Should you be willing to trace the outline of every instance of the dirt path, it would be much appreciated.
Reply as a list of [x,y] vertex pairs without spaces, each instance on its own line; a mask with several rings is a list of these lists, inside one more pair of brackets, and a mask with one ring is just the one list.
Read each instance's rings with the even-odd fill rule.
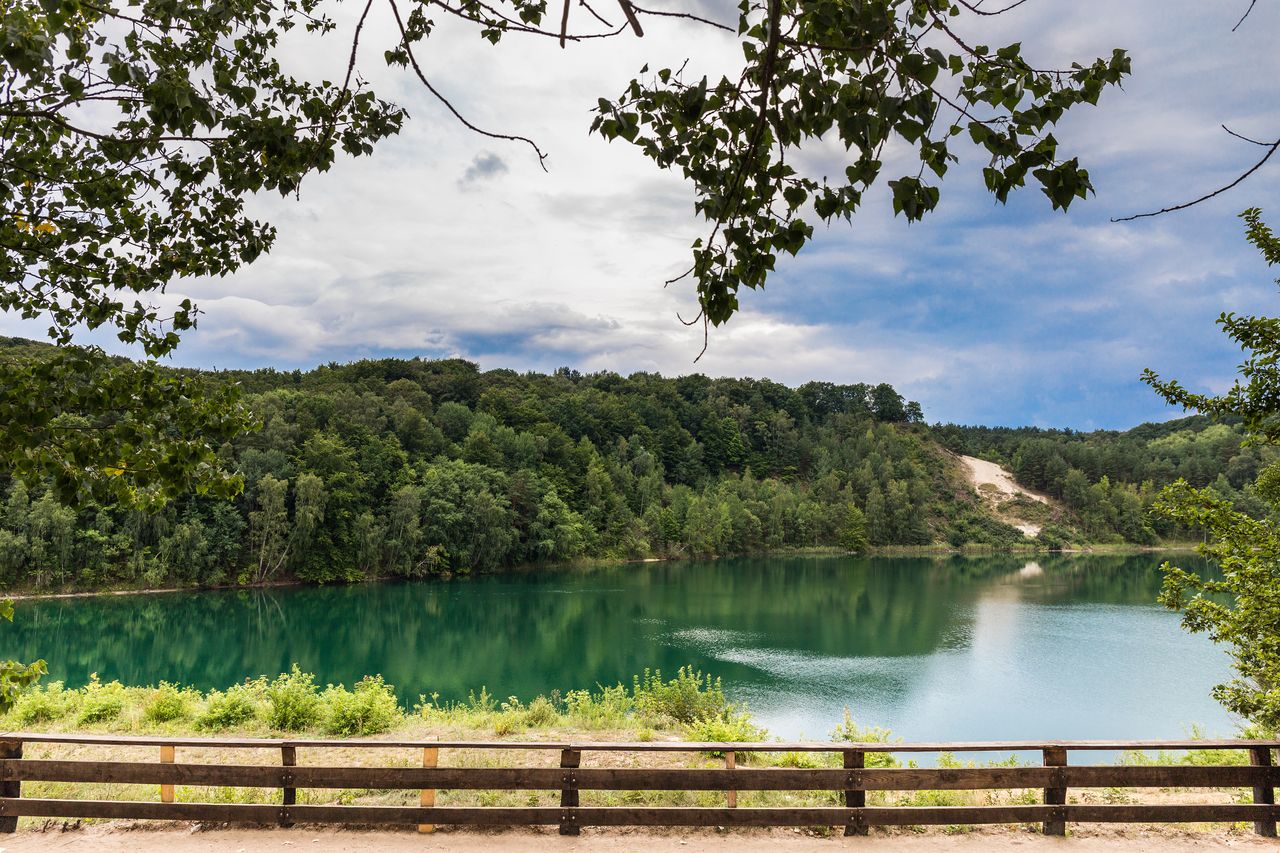
[[1050,838],[1022,830],[987,830],[964,833],[874,834],[867,838],[819,837],[791,830],[732,831],[667,831],[586,830],[579,838],[561,837],[553,831],[516,830],[503,832],[441,831],[425,836],[412,831],[255,830],[141,829],[102,825],[78,829],[26,830],[0,839],[0,853],[31,851],[126,853],[349,853],[415,853],[446,850],[467,853],[486,851],[529,851],[533,853],[622,853],[658,851],[713,851],[727,853],[804,853],[853,849],[861,853],[922,853],[932,851],[967,853],[1021,851],[1069,851],[1073,853],[1135,853],[1139,851],[1278,850],[1280,845],[1243,832],[1130,828],[1118,829],[1082,827],[1066,839]]

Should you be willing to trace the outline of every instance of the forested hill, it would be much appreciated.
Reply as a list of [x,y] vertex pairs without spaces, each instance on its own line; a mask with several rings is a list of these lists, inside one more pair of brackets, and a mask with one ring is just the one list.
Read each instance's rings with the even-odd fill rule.
[[[1000,547],[1024,542],[1022,533],[994,517],[969,487],[954,456],[944,447],[1019,462],[1020,477],[1031,477],[1040,442],[1070,448],[1076,435],[926,426],[920,408],[887,385],[808,383],[795,389],[767,380],[556,371],[551,375],[480,369],[463,360],[385,359],[299,370],[208,373],[210,382],[238,382],[264,426],[221,450],[226,465],[244,474],[245,492],[233,502],[187,496],[152,516],[108,506],[61,507],[43,488],[0,479],[5,504],[0,525],[0,584],[15,587],[249,583],[292,577],[319,582],[466,572],[586,557],[710,556],[821,546],[984,544]],[[1140,469],[1098,468],[1068,448],[1056,452],[1082,473],[1103,519],[1048,509],[1040,545],[1094,538],[1146,542],[1171,531],[1151,527],[1142,513],[1150,492],[1138,478]],[[1176,435],[1223,436],[1200,480],[1241,476],[1233,427],[1163,432],[1146,443],[1165,441],[1177,471]],[[1200,437],[1186,441],[1199,460]]]
[[1033,428],[1000,428],[946,425],[934,426],[933,435],[951,451],[993,460],[1010,469],[1018,483],[1062,500],[1071,523],[1087,537],[1096,539],[1118,534],[1133,542],[1151,542],[1157,535],[1173,533],[1144,512],[1162,487],[1182,477],[1194,486],[1211,488],[1251,515],[1266,515],[1267,505],[1253,494],[1252,484],[1262,468],[1280,458],[1278,449],[1263,445],[1242,446],[1244,433],[1237,421],[1217,422],[1201,415],[1156,423],[1146,423],[1124,432],[1103,430],[1087,432]]

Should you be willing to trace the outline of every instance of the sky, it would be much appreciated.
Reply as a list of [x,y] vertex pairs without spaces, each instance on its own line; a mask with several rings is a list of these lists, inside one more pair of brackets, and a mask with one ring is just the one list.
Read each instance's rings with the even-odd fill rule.
[[[689,244],[706,229],[693,214],[693,189],[675,173],[659,171],[633,147],[587,134],[595,99],[617,96],[644,63],[718,75],[737,66],[735,40],[683,22],[646,19],[646,35],[568,46],[512,35],[493,48],[472,32],[443,25],[420,52],[425,72],[467,117],[482,127],[533,137],[549,155],[545,173],[527,147],[475,136],[455,121],[412,77],[382,66],[381,51],[395,42],[388,13],[376,6],[362,45],[361,68],[379,93],[409,109],[406,129],[365,158],[341,160],[331,172],[308,179],[297,198],[255,197],[251,212],[277,225],[279,237],[271,254],[227,279],[175,281],[165,299],[193,298],[204,313],[173,358],[180,366],[297,368],[381,356],[466,357],[486,369],[611,371],[768,377],[794,386],[809,381],[892,383],[934,422],[1116,429],[1179,415],[1138,380],[1146,367],[1205,392],[1228,388],[1242,355],[1213,323],[1220,312],[1277,313],[1275,275],[1244,240],[1239,211],[1260,206],[1280,228],[1280,161],[1268,165],[1234,191],[1189,211],[1127,224],[1110,219],[1188,200],[1231,180],[1260,156],[1261,149],[1227,136],[1220,124],[1257,139],[1280,136],[1280,4],[1259,4],[1236,33],[1230,31],[1249,1],[1032,0],[998,19],[966,19],[965,34],[992,45],[1020,40],[1033,63],[1046,67],[1130,50],[1134,74],[1093,108],[1081,106],[1054,130],[1062,150],[1089,168],[1097,193],[1063,215],[1032,186],[1000,205],[982,188],[980,152],[962,143],[935,212],[915,225],[893,216],[885,187],[871,193],[852,223],[818,224],[815,239],[797,258],[782,262],[764,291],[744,291],[738,316],[712,333],[701,361],[702,331],[677,320],[698,313],[691,284],[662,285],[689,264]],[[301,74],[340,80],[346,61],[344,31],[324,44],[300,37],[287,48],[287,62]],[[838,170],[847,159],[841,148],[822,141],[801,153],[799,163]],[[44,325],[0,314],[0,333],[40,337]],[[124,351],[100,333],[82,339]]]

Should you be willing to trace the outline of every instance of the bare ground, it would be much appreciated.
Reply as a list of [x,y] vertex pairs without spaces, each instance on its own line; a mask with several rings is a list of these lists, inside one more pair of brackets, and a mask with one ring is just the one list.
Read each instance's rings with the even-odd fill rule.
[[1017,484],[1010,472],[995,463],[970,456],[960,455],[960,459],[976,492],[999,514],[1011,516],[1005,519],[1022,531],[1027,537],[1036,537],[1040,532],[1043,525],[1016,517],[1016,513],[1010,513],[1006,504],[1014,498],[1023,497],[1045,505],[1052,504],[1049,498]]
[[57,824],[45,829],[28,829],[0,839],[0,853],[23,851],[93,851],[97,853],[194,853],[213,850],[219,853],[401,853],[444,850],[469,853],[510,850],[537,853],[618,853],[622,851],[696,851],[808,853],[818,851],[856,850],[860,853],[948,853],[1064,851],[1071,853],[1135,853],[1139,851],[1280,850],[1277,841],[1261,839],[1244,830],[1207,829],[1078,827],[1066,839],[1046,837],[1023,829],[990,829],[952,834],[941,831],[881,833],[862,838],[846,838],[839,834],[824,837],[796,830],[673,830],[669,831],[585,830],[580,837],[561,837],[553,829],[492,832],[440,830],[430,835],[411,831],[370,831],[287,829],[203,829],[196,827],[137,828],[126,824],[108,824],[66,829]]

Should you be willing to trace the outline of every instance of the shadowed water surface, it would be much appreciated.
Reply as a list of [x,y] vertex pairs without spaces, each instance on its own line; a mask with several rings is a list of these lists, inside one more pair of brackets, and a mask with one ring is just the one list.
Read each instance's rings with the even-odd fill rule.
[[[82,685],[92,672],[133,685],[170,680],[208,689],[298,664],[324,682],[351,682],[366,674],[382,673],[410,706],[423,693],[454,700],[483,685],[498,696],[521,696],[618,682],[650,666],[670,673],[687,663],[721,676],[733,699],[744,702],[776,736],[825,738],[848,706],[858,723],[885,726],[908,740],[1178,737],[1196,723],[1212,733],[1230,734],[1235,724],[1208,694],[1229,672],[1229,658],[1204,638],[1183,633],[1176,616],[1156,604],[1161,556],[1054,556],[1029,559],[1004,556],[929,558],[767,558],[640,564],[506,574],[451,581],[25,601],[14,624],[0,633],[0,657],[47,658],[51,677]],[[1179,554],[1180,565],[1205,570],[1196,558]]]

